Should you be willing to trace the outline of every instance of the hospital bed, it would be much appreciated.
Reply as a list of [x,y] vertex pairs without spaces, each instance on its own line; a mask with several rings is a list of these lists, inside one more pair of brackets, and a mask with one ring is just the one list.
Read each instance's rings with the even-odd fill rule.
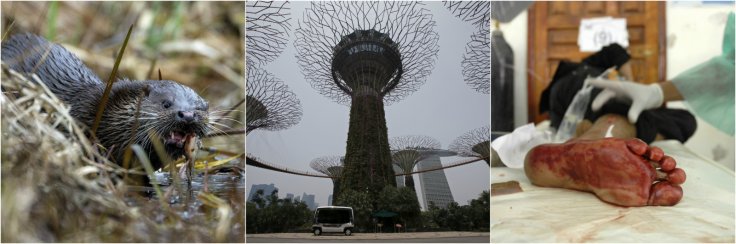
[[539,187],[532,185],[525,175],[523,169],[499,168],[491,168],[491,183],[517,181],[523,192],[491,196],[491,242],[647,242],[725,242],[734,243],[734,184],[734,172],[689,150],[682,143],[672,140],[654,142],[650,145],[661,147],[666,154],[676,159],[678,166],[687,173],[687,181],[682,185],[684,197],[677,205],[670,207],[620,207],[603,202],[591,193],[565,189]]

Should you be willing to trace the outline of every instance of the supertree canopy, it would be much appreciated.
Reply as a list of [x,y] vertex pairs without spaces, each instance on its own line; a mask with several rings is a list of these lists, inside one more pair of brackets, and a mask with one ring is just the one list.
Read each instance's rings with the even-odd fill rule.
[[367,2],[313,2],[306,10],[302,19],[298,24],[295,44],[298,62],[306,79],[317,91],[339,103],[351,106],[349,128],[345,159],[345,167],[341,182],[341,189],[350,189],[363,192],[367,190],[376,195],[386,185],[395,185],[387,134],[384,105],[397,101],[417,90],[423,84],[433,68],[438,49],[438,36],[434,29],[436,25],[428,11],[420,2],[371,1]]
[[[399,167],[403,172],[408,173],[413,172],[413,168],[426,156],[420,152],[423,150],[433,150],[441,148],[440,142],[435,139],[427,136],[413,135],[406,135],[408,136],[403,136],[391,138],[390,142],[392,154],[392,159],[395,165]],[[404,177],[405,181],[405,186],[410,188],[411,190],[416,191],[412,175],[407,175]]]
[[491,71],[490,46],[490,30],[488,26],[483,26],[471,36],[471,41],[466,44],[466,52],[463,58],[462,65],[463,68],[462,73],[466,83],[478,92],[486,94],[490,94],[490,75]]
[[339,192],[339,181],[342,175],[343,168],[343,157],[339,156],[325,156],[323,157],[316,158],[311,161],[310,166],[313,169],[328,176],[332,178],[333,184],[333,199]]
[[[296,31],[296,45],[298,61],[306,78],[316,90],[339,103],[349,105],[355,90],[360,89],[354,85],[363,84],[378,91],[387,105],[397,101],[417,90],[423,84],[433,68],[438,48],[438,36],[434,29],[435,23],[431,16],[421,3],[413,2],[373,1],[371,2],[313,2],[305,14]],[[357,68],[363,66],[371,69],[360,72],[346,72],[349,67]],[[332,62],[341,60],[348,63]]]
[[273,131],[285,129],[296,124],[300,121],[302,114],[300,103],[295,94],[288,89],[288,86],[268,72],[251,66],[247,70],[246,95],[246,134],[256,129],[261,129]]
[[444,1],[444,5],[457,17],[465,21],[470,22],[479,29],[471,35],[471,39],[466,46],[466,52],[463,58],[462,65],[463,69],[462,72],[466,83],[478,92],[486,94],[490,94],[490,74],[491,70],[490,49],[490,16],[490,1]]
[[289,19],[289,1],[278,2],[270,1],[246,1],[246,44],[247,52],[246,56],[249,62],[261,65],[274,60],[286,47],[288,32],[290,29]]
[[465,21],[470,22],[475,25],[486,25],[486,26],[490,24],[491,14],[490,10],[491,6],[490,1],[443,1],[445,6],[457,17]]
[[453,141],[449,148],[452,151],[456,152],[459,156],[468,157],[473,157],[484,158],[488,165],[490,165],[490,126],[487,125],[482,127],[472,130],[464,134]]

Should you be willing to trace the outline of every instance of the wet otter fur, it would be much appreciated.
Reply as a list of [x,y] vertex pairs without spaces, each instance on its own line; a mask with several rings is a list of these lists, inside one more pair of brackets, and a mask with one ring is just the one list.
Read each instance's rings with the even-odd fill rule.
[[[161,80],[136,81],[121,79],[115,82],[96,134],[101,144],[111,152],[116,162],[121,164],[125,147],[133,143],[141,145],[147,153],[155,170],[162,166],[162,161],[155,151],[149,135],[149,131],[163,143],[170,158],[175,160],[184,154],[184,146],[187,136],[203,137],[208,130],[208,103],[190,88],[173,81]],[[70,107],[70,114],[83,124],[91,128],[94,122],[98,104],[107,85],[74,55],[58,44],[51,43],[41,37],[31,34],[18,34],[2,42],[2,61],[12,69],[20,72],[36,74],[52,92]],[[137,119],[138,125],[133,136],[133,129]],[[139,101],[140,109],[136,118]]]

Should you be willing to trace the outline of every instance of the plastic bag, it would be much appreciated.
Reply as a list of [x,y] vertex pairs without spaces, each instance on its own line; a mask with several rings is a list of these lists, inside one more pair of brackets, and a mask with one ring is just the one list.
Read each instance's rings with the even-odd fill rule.
[[598,77],[588,77],[585,81],[582,87],[576,94],[567,109],[554,137],[555,142],[563,142],[568,140],[574,136],[577,126],[583,119],[589,107],[592,92],[594,87],[589,85],[589,80],[594,79],[601,79],[607,76],[612,70],[610,67],[609,69],[605,71]]
[[555,142],[562,142],[566,141],[574,136],[578,123],[581,122],[587,110],[593,88],[592,86],[587,85],[587,81],[586,83],[578,92],[573,99],[565,114],[561,123],[557,130],[555,137]]

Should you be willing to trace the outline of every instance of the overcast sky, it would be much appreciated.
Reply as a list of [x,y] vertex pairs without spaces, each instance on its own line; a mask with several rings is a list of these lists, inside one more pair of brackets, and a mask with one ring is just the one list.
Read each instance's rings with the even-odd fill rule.
[[[445,149],[458,137],[470,130],[490,124],[490,95],[476,92],[463,81],[461,62],[466,44],[476,27],[451,15],[450,11],[440,2],[424,2],[433,15],[439,39],[439,50],[434,69],[424,85],[416,92],[385,108],[389,138],[404,135],[427,135],[439,140]],[[345,154],[349,117],[349,107],[335,103],[330,98],[320,95],[304,78],[297,63],[293,32],[309,2],[290,2],[292,31],[287,49],[276,59],[264,68],[284,81],[300,100],[303,108],[303,116],[299,124],[282,131],[253,131],[247,137],[247,152],[267,162],[275,163],[293,169],[314,172],[309,165],[312,159],[323,156]],[[332,192],[332,182],[328,179],[286,174],[248,166],[246,170],[246,194],[250,194],[252,184],[275,184],[279,189],[279,195],[282,199],[288,192],[300,197],[302,193],[313,194],[318,205],[327,205],[327,198]],[[484,190],[488,190],[490,182],[489,168],[484,161],[445,170],[455,202],[467,206],[469,200],[476,198]],[[414,175],[420,203],[424,209],[418,175]],[[465,158],[445,156],[442,161],[445,165]]]

